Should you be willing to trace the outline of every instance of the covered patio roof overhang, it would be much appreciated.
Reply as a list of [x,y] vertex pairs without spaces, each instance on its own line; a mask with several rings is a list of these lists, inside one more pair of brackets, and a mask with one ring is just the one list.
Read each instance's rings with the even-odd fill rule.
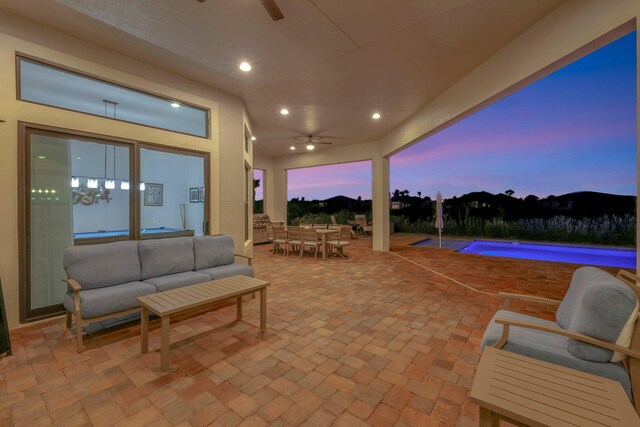
[[254,151],[254,167],[266,170],[265,210],[272,218],[285,220],[287,216],[287,170],[306,167],[368,160],[372,161],[372,189],[373,249],[379,251],[389,251],[389,220],[390,156],[414,144],[578,59],[624,35],[637,29],[637,18],[640,14],[640,3],[634,0],[617,0],[613,2],[587,1],[567,1],[557,8],[444,92],[399,126],[379,140],[363,143],[319,150],[311,155],[307,153],[272,157],[262,156]]

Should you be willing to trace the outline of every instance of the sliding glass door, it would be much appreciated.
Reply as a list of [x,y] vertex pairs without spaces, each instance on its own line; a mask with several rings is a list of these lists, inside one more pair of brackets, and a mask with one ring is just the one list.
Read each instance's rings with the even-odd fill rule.
[[65,274],[63,267],[63,253],[65,248],[72,245],[97,244],[122,240],[188,236],[208,234],[209,211],[206,196],[209,173],[208,155],[204,153],[160,147],[129,141],[115,140],[55,131],[45,127],[23,125],[21,131],[24,136],[21,151],[21,205],[20,241],[21,321],[35,320],[63,312],[62,301],[67,290],[60,280]]
[[108,236],[112,239],[129,239],[131,235],[130,218],[131,197],[128,190],[122,188],[122,184],[129,182],[131,147],[114,145],[105,141],[79,139],[69,135],[28,130],[25,151],[25,159],[27,174],[25,174],[27,235],[26,278],[29,284],[23,292],[22,314],[27,318],[38,318],[62,310],[61,305],[66,289],[59,280],[65,276],[62,262],[63,248],[76,244],[94,242],[99,238]]

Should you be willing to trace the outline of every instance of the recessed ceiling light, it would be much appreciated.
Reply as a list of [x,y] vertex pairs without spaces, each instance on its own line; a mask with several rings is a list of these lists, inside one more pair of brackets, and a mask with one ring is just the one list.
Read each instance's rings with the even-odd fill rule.
[[377,120],[381,118],[381,114],[376,112],[377,113],[372,114],[371,118],[372,117],[375,120]]
[[288,109],[284,108],[280,110],[280,113],[283,115],[288,115],[289,113]]
[[38,159],[45,159],[48,157],[41,155],[37,156]]
[[176,108],[182,107],[181,106],[180,104],[176,102],[172,102],[171,105],[171,107]]
[[313,144],[308,144],[307,146],[306,144],[306,149],[310,151],[314,150],[315,149],[315,145]]
[[80,160],[83,158],[80,157],[76,157],[76,160]]
[[242,62],[241,64],[240,62],[239,68],[241,71],[246,72],[251,71],[252,67],[251,66],[248,62]]
[[296,147],[294,146],[290,146],[290,150],[293,150],[291,151],[296,150]]
[[251,136],[251,140],[254,141],[257,139],[255,136]]

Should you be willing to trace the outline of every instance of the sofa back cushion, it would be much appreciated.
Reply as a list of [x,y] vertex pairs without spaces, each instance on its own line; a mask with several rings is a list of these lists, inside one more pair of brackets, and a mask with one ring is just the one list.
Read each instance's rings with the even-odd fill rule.
[[156,239],[152,239],[140,241],[139,246],[140,259],[142,270],[142,280],[194,270],[193,238],[189,237],[173,237],[175,238]]
[[138,241],[124,241],[119,242],[91,245],[72,246],[65,249],[63,257],[63,265],[68,278],[76,280],[81,286],[83,290],[99,288],[141,280],[141,267],[138,252]]
[[202,236],[193,238],[195,258],[195,269],[200,270],[234,263],[234,242],[232,236]]
[[[628,347],[630,342],[629,325],[633,325],[638,313],[638,302],[635,294],[628,286],[608,273],[595,267],[582,267],[575,271],[568,291],[557,311],[556,316],[558,325],[562,328],[613,343]],[[614,357],[613,351],[575,340],[569,340],[567,349],[573,355],[581,359],[596,362],[608,362]],[[622,339],[626,334],[629,338],[625,340]]]

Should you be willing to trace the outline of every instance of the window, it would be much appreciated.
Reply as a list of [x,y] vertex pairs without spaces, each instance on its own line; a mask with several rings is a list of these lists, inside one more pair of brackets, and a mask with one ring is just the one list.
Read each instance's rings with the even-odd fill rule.
[[208,110],[179,101],[150,94],[140,91],[23,57],[17,57],[18,73],[18,99],[109,118],[207,138],[208,134]]

